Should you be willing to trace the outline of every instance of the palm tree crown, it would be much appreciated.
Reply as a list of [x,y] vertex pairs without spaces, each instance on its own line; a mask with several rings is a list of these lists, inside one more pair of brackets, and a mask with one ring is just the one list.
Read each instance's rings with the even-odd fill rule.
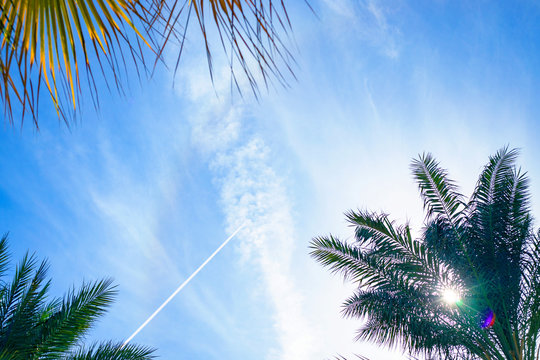
[[82,343],[83,338],[99,317],[103,315],[115,296],[116,291],[110,280],[105,280],[83,284],[79,290],[72,290],[62,299],[47,299],[50,282],[46,277],[48,266],[46,261],[38,263],[35,257],[27,254],[17,266],[11,282],[5,280],[10,258],[7,251],[7,239],[5,235],[0,241],[0,311],[0,360],[52,359],[79,360],[143,360],[152,359],[153,350],[149,348],[130,344],[122,347],[122,343],[110,342],[96,343],[86,348]]
[[460,359],[497,359],[528,360],[539,359],[540,299],[540,233],[533,230],[529,206],[528,180],[525,174],[514,166],[518,151],[504,148],[491,157],[480,176],[473,194],[468,201],[459,193],[456,185],[430,154],[425,154],[412,162],[411,168],[420,190],[426,213],[426,223],[420,239],[413,239],[408,225],[397,226],[384,214],[377,214],[365,211],[351,211],[346,214],[347,219],[355,229],[355,243],[344,242],[332,236],[318,237],[311,241],[311,254],[317,261],[358,284],[358,290],[343,304],[343,315],[367,319],[358,333],[358,338],[393,346],[400,345],[413,355],[423,355],[429,358]]

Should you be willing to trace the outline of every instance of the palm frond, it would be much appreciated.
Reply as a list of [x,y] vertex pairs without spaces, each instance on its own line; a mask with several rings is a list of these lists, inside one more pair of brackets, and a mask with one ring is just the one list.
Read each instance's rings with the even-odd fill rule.
[[[56,298],[48,301],[47,296],[51,281],[46,279],[48,263],[43,261],[38,265],[35,257],[27,253],[16,267],[12,281],[0,283],[0,360],[46,359],[96,359],[139,360],[152,359],[154,350],[147,347],[132,345],[124,346],[120,343],[108,342],[93,345],[87,348],[82,345],[82,340],[88,330],[105,311],[111,303],[116,291],[110,279],[85,284],[78,290],[73,289],[62,299]],[[7,268],[7,235],[0,242],[0,269]]]
[[350,211],[346,214],[346,218],[355,228],[355,240],[361,246],[366,246],[376,252],[382,254],[386,257],[391,257],[399,260],[399,262],[414,265],[421,265],[421,269],[430,270],[422,273],[422,277],[429,277],[444,281],[446,267],[422,242],[412,238],[408,225],[396,229],[393,222],[389,220],[387,214],[380,214],[370,213],[366,211]]
[[23,357],[31,358],[32,354],[32,339],[36,336],[38,331],[35,325],[41,314],[41,310],[46,300],[46,295],[49,289],[50,281],[46,281],[46,276],[48,268],[47,262],[43,261],[39,267],[35,271],[33,278],[29,281],[23,294],[18,301],[17,306],[12,316],[4,322],[2,329],[2,345],[7,348]]
[[436,217],[435,219],[429,220],[425,226],[422,233],[422,243],[433,255],[437,259],[446,264],[451,264],[452,269],[457,270],[461,273],[470,273],[470,278],[474,277],[470,270],[470,265],[465,254],[466,248],[463,247],[455,232],[447,226],[446,222]]
[[0,240],[0,278],[2,278],[6,271],[9,265],[10,257],[9,255],[7,241],[8,243],[8,234],[4,234]]
[[[507,322],[507,329],[499,334],[510,347],[518,347],[513,338],[519,327],[517,320],[521,289],[520,285],[522,274],[520,266],[522,252],[531,232],[531,222],[529,207],[528,180],[525,174],[515,169],[515,163],[518,153],[516,149],[510,150],[506,147],[499,150],[489,161],[480,175],[475,191],[467,207],[468,216],[467,243],[468,253],[474,258],[477,271],[490,276],[490,281],[484,285],[485,292],[491,300],[493,310],[498,312],[500,322]],[[492,264],[499,264],[495,268]]]
[[477,185],[471,200],[478,204],[491,204],[495,202],[499,196],[507,192],[507,179],[513,175],[514,169],[514,164],[519,152],[516,148],[510,150],[506,147],[499,150],[495,155],[490,157],[489,163],[485,167],[479,178]]
[[73,290],[66,296],[57,310],[41,324],[40,328],[39,341],[36,345],[35,353],[41,356],[58,357],[67,351],[78,342],[99,317],[103,315],[112,302],[116,292],[110,279],[98,281],[99,282],[83,284],[81,288],[77,291]]
[[523,290],[521,294],[519,314],[518,322],[520,326],[520,334],[522,339],[522,346],[526,354],[525,359],[534,359],[535,354],[540,346],[538,343],[540,335],[540,230],[527,245],[522,254],[521,263],[523,274],[521,281],[521,287]]
[[309,245],[311,250],[310,255],[323,265],[329,267],[333,273],[341,273],[346,279],[357,280],[364,277],[370,270],[368,266],[364,263],[364,259],[361,252],[356,248],[349,245],[331,236],[327,237],[322,237],[314,238]]
[[216,41],[212,41],[212,35],[214,30],[229,61],[232,79],[237,89],[242,92],[235,72],[236,64],[241,68],[253,92],[257,96],[260,81],[267,87],[271,79],[276,79],[280,84],[287,85],[287,73],[294,77],[291,65],[294,61],[293,57],[283,37],[288,38],[292,27],[284,1],[260,0],[249,1],[241,0],[233,0],[229,1],[217,0],[204,1],[200,0],[175,0],[171,8],[167,7],[162,16],[164,23],[164,36],[165,40],[158,53],[162,53],[169,39],[179,39],[180,44],[176,70],[178,67],[191,17],[195,17],[202,35],[206,52],[210,74],[213,80],[212,48]]
[[[433,292],[437,291],[438,285],[448,280],[445,276],[438,278],[418,264],[396,261],[388,255],[374,251],[362,251],[332,237],[326,238],[317,238],[311,241],[311,255],[322,264],[329,267],[332,272],[343,274],[345,278],[357,282],[360,289],[377,289],[378,293],[367,290],[361,290],[345,303],[343,310],[344,316],[359,317],[367,315],[372,308],[366,305],[365,299],[375,299],[379,296],[388,296],[408,299],[409,302],[416,298],[421,298],[420,294],[430,297]],[[380,301],[375,307],[383,305]]]
[[[411,267],[406,264],[395,263],[392,259],[388,259],[377,253],[365,253],[358,249],[331,236],[329,237],[322,237],[313,239],[310,246],[312,250],[310,254],[324,266],[328,266],[333,273],[341,273],[345,278],[355,282],[359,282],[359,286],[376,287],[387,287],[399,290],[408,291],[410,288],[420,286],[423,282],[419,283],[418,278],[423,280],[423,276],[411,271]],[[419,268],[415,266],[415,271]]]
[[129,64],[134,64],[136,74],[150,74],[146,59],[150,56],[155,57],[154,68],[163,58],[163,53],[168,43],[176,41],[180,48],[176,65],[178,69],[190,21],[194,17],[202,34],[212,80],[212,49],[216,45],[213,36],[217,36],[229,62],[232,79],[241,92],[235,69],[240,66],[256,96],[259,82],[267,86],[274,78],[283,85],[287,84],[287,74],[294,76],[291,66],[294,60],[285,41],[292,29],[284,1],[260,0],[208,0],[140,0],[2,0],[1,5],[0,29],[2,33],[0,49],[0,70],[2,77],[0,88],[6,118],[13,124],[14,111],[21,107],[21,120],[28,114],[38,129],[39,100],[43,92],[47,93],[58,116],[68,124],[80,106],[81,93],[88,91],[95,106],[99,107],[99,94],[97,81],[103,81],[108,89],[115,88],[122,92]]
[[507,244],[498,244],[501,239],[512,240],[507,236],[508,232],[522,225],[528,213],[528,204],[527,179],[524,174],[517,173],[514,168],[514,163],[518,154],[517,150],[510,150],[503,148],[493,155],[480,176],[475,190],[467,207],[470,226],[469,230],[472,240],[483,242],[471,247],[472,249],[477,248],[485,250],[483,256],[495,256],[496,247],[504,248]]
[[71,117],[77,106],[82,88],[80,70],[84,70],[88,85],[93,96],[97,95],[93,70],[98,70],[104,75],[103,80],[113,79],[114,85],[120,87],[120,70],[126,63],[126,50],[131,60],[144,64],[144,58],[140,42],[146,43],[134,22],[144,22],[145,18],[140,9],[141,3],[133,0],[69,0],[65,1],[51,0],[3,0],[1,11],[1,22],[3,26],[0,69],[4,81],[0,83],[0,90],[9,122],[13,121],[12,102],[16,101],[22,105],[22,119],[28,111],[37,126],[37,108],[43,82],[59,117],[65,120]]
[[[20,302],[24,295],[26,290],[28,287],[32,278],[32,273],[36,264],[36,259],[27,253],[17,267],[12,281],[10,284],[6,284],[2,293],[2,297],[0,300],[0,331],[3,333],[6,331],[5,325],[9,323],[15,315]],[[5,340],[3,334],[0,337],[1,341]]]
[[83,347],[72,353],[62,358],[64,360],[115,360],[119,359],[126,360],[147,360],[155,358],[153,354],[154,350],[148,347],[130,344],[124,345],[120,342],[116,343],[111,341],[107,342],[101,343],[96,343],[87,348]]
[[424,203],[427,218],[438,216],[447,221],[451,226],[456,227],[462,219],[461,212],[463,206],[462,195],[457,192],[457,187],[453,181],[448,176],[446,170],[442,169],[432,155],[427,153],[412,161],[411,168],[414,177],[418,184]]

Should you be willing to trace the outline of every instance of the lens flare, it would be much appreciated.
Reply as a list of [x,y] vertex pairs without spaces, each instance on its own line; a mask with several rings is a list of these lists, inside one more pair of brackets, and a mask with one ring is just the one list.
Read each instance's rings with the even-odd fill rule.
[[492,327],[494,325],[496,318],[495,314],[491,309],[487,309],[484,314],[483,319],[481,323],[481,327],[485,329],[488,328]]

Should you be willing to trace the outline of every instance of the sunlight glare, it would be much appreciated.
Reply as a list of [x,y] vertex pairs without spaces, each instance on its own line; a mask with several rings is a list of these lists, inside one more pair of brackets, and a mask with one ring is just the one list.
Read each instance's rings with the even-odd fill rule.
[[445,302],[449,305],[458,305],[461,300],[459,293],[454,289],[450,288],[446,288],[443,292],[442,297],[444,301]]

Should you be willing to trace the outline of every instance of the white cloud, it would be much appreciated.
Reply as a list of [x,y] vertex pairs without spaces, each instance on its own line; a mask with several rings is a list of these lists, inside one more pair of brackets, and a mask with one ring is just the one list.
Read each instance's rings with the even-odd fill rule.
[[204,90],[196,84],[207,69],[201,68],[181,76],[181,82],[185,86],[180,91],[182,95],[188,95],[192,103],[190,114],[192,127],[192,141],[198,149],[208,156],[210,167],[215,175],[215,180],[220,189],[222,206],[230,232],[243,223],[247,225],[239,234],[240,240],[239,255],[247,270],[254,264],[260,273],[263,283],[254,286],[254,291],[258,292],[264,289],[264,297],[269,298],[274,308],[274,328],[278,337],[279,348],[273,349],[266,355],[270,359],[299,360],[312,358],[315,339],[302,310],[304,301],[291,273],[294,228],[291,213],[291,207],[281,176],[276,172],[271,163],[271,151],[262,137],[245,131],[246,126],[242,123],[247,105],[236,105],[227,94],[231,94],[226,85],[228,76],[215,77],[215,88],[221,98],[217,100],[213,87]]
[[326,0],[324,2],[333,13],[339,17],[339,20],[333,22],[335,28],[337,23],[337,35],[352,34],[358,39],[378,49],[386,56],[390,58],[395,59],[399,57],[401,50],[400,42],[401,34],[399,27],[395,25],[389,18],[393,12],[401,6],[394,2],[382,2],[378,0],[363,0],[359,1],[343,0],[336,1]]
[[350,18],[354,18],[354,7],[351,1],[349,0],[324,0],[324,3],[333,11],[339,15],[342,16]]
[[298,290],[291,273],[291,257],[294,243],[292,219],[290,212],[290,205],[280,178],[269,165],[269,157],[270,151],[261,139],[256,137],[249,140],[244,145],[232,150],[229,154],[217,157],[213,164],[217,172],[224,175],[220,181],[222,190],[222,199],[228,223],[231,229],[242,223],[247,223],[247,227],[240,235],[242,240],[241,251],[244,260],[258,264],[270,298],[275,308],[275,325],[282,348],[269,358],[283,359],[310,359],[314,339],[302,310],[302,297]]

